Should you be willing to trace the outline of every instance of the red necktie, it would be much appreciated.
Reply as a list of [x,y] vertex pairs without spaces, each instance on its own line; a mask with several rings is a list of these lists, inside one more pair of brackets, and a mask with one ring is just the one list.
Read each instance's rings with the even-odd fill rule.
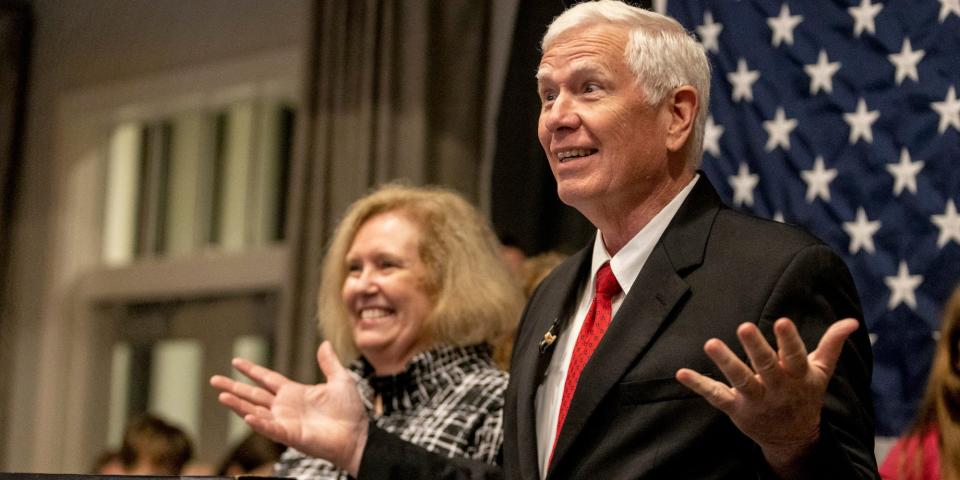
[[580,331],[575,344],[570,361],[564,386],[558,417],[554,448],[557,442],[581,373],[603,336],[612,318],[612,298],[621,292],[621,288],[611,270],[609,262],[605,262],[599,269],[596,276],[596,293]]

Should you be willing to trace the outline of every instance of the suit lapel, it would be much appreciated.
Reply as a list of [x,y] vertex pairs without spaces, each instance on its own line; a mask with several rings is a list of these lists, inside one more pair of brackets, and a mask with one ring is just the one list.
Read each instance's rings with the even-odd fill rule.
[[647,260],[597,348],[582,372],[554,453],[553,466],[562,461],[594,411],[627,371],[637,362],[655,339],[672,311],[681,303],[690,288],[681,276],[702,262],[705,247],[713,221],[721,205],[719,197],[701,172],[701,178],[681,207]]
[[537,389],[542,381],[543,374],[551,359],[556,347],[556,342],[541,354],[540,346],[543,336],[555,322],[560,321],[559,330],[574,312],[579,288],[589,267],[592,249],[588,247],[574,255],[560,266],[550,278],[550,284],[544,286],[542,295],[534,296],[537,302],[536,306],[530,305],[521,334],[512,362],[511,381],[516,386],[517,396],[517,430],[521,478],[539,479],[537,447],[535,398]]

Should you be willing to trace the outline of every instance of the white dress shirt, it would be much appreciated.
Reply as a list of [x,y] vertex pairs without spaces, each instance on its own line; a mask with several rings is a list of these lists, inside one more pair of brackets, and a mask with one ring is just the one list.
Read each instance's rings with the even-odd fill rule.
[[578,305],[573,318],[558,337],[554,352],[543,381],[538,388],[535,401],[538,457],[541,479],[545,477],[555,439],[559,411],[568,368],[577,337],[586,317],[594,296],[596,271],[609,260],[612,272],[622,289],[622,293],[612,298],[612,313],[614,317],[637,276],[660,238],[699,178],[698,174],[668,204],[621,249],[611,258],[604,245],[601,231],[596,235],[593,250],[590,275],[583,289],[578,295]]

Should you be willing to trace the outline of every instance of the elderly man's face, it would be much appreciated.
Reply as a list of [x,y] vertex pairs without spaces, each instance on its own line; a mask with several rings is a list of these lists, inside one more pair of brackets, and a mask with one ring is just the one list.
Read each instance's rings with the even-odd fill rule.
[[556,39],[544,53],[538,71],[538,89],[542,104],[539,120],[538,135],[558,184],[558,193],[562,201],[580,210],[588,216],[598,209],[613,211],[641,203],[663,182],[667,169],[667,150],[664,144],[665,130],[669,123],[669,112],[663,108],[649,106],[640,87],[625,61],[624,50],[629,35],[622,27],[607,25],[574,28]]

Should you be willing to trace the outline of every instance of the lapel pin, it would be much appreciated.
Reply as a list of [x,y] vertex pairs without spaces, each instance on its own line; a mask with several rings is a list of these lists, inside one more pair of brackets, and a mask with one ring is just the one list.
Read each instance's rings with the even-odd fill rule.
[[557,324],[555,321],[544,335],[542,340],[539,344],[539,350],[541,354],[545,353],[547,349],[549,349],[555,341],[557,337],[555,331]]

